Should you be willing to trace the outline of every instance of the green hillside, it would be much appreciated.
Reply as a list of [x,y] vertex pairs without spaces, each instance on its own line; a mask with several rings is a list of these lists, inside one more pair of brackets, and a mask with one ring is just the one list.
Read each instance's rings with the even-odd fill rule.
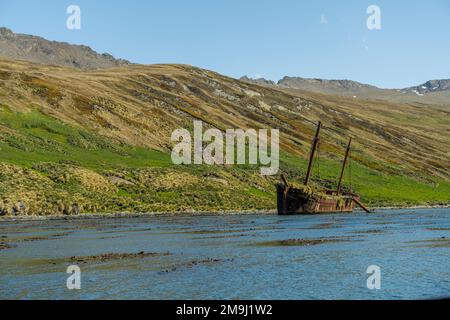
[[[355,140],[352,164],[352,187],[369,206],[450,204],[449,156],[450,152],[450,117],[447,111],[436,108],[363,101],[313,94],[288,93],[237,81],[206,70],[185,66],[131,66],[100,71],[81,71],[68,68],[42,66],[29,63],[0,60],[0,213],[5,214],[26,214],[41,215],[70,213],[75,202],[83,213],[112,212],[227,211],[231,210],[276,209],[275,184],[280,177],[261,177],[257,166],[241,166],[173,165],[170,156],[171,145],[170,134],[175,128],[191,128],[193,119],[201,119],[208,127],[225,128],[279,128],[281,133],[281,171],[292,181],[302,182],[306,168],[306,158],[314,128],[306,119],[324,122],[325,128],[322,138],[320,165],[314,171],[313,184],[318,187],[335,187],[347,138],[352,135]],[[345,182],[348,189],[350,181],[347,174]]]

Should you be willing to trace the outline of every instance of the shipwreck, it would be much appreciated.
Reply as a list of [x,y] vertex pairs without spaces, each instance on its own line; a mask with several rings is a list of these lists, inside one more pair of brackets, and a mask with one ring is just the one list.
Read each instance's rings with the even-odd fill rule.
[[317,128],[311,147],[308,166],[305,179],[303,185],[299,185],[289,184],[284,175],[281,175],[281,183],[277,183],[277,210],[279,215],[306,214],[331,213],[351,213],[357,204],[360,207],[366,212],[370,212],[360,201],[359,195],[351,191],[351,187],[349,192],[342,191],[342,185],[344,174],[350,154],[352,140],[350,137],[346,150],[336,190],[325,189],[315,190],[309,185],[315,157],[320,141],[320,132],[323,124],[319,121]]

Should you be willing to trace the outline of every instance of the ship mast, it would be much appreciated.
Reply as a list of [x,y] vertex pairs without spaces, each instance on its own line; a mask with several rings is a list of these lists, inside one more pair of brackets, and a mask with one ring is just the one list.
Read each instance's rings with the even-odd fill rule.
[[348,145],[346,151],[342,167],[337,188],[337,195],[339,195],[340,194],[342,182],[346,165],[350,150],[351,142],[352,142],[352,138],[350,137]]
[[304,185],[307,186],[309,182],[310,177],[315,154],[316,152],[319,141],[319,136],[322,125],[323,124],[319,121],[314,139],[312,143],[310,154],[309,162],[307,172],[305,179]]

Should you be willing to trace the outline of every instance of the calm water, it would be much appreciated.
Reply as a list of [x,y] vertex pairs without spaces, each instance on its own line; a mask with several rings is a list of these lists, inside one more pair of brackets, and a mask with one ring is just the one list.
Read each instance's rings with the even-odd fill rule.
[[[157,217],[60,221],[0,222],[0,241],[13,247],[0,250],[0,298],[7,299],[233,299],[416,299],[450,297],[450,209],[445,209],[387,211],[371,214],[300,216],[279,217],[274,215],[262,216],[255,215],[203,217]],[[103,260],[86,260],[77,264],[81,267],[81,290],[68,291],[66,268],[73,263],[71,257],[93,256],[108,253],[137,253],[141,251],[158,253],[162,255]],[[381,267],[381,290],[369,290],[366,285],[367,277],[366,271],[369,264]],[[326,240],[321,242],[287,241],[293,239]]]

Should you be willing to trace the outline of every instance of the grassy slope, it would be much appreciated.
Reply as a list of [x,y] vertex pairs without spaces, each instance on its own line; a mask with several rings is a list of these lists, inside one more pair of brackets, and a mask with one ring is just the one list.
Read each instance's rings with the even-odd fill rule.
[[[167,133],[178,126],[189,126],[193,118],[199,118],[216,127],[264,127],[266,119],[275,122],[268,125],[282,129],[282,159],[281,170],[292,180],[301,181],[306,167],[305,155],[313,128],[295,116],[299,112],[313,120],[320,119],[328,126],[336,125],[343,135],[324,130],[320,174],[314,174],[314,183],[333,188],[340,169],[340,160],[347,133],[357,136],[352,167],[354,189],[362,195],[363,201],[372,205],[399,205],[448,203],[450,199],[450,182],[445,169],[448,163],[448,120],[444,111],[436,110],[428,111],[412,106],[395,106],[406,110],[385,108],[384,104],[361,105],[352,100],[317,95],[299,96],[306,109],[298,111],[291,101],[297,98],[255,86],[245,87],[238,93],[231,90],[241,83],[212,73],[208,74],[207,81],[214,81],[211,91],[219,88],[228,95],[228,99],[214,97],[207,86],[197,78],[199,69],[189,69],[193,83],[187,82],[185,74],[170,66],[163,72],[157,68],[156,78],[149,78],[144,92],[130,77],[141,77],[142,72],[156,73],[154,69],[139,68],[137,73],[121,75],[122,71],[107,71],[113,74],[89,74],[89,81],[93,78],[100,79],[76,91],[86,92],[85,96],[77,95],[68,90],[82,85],[78,82],[71,84],[63,83],[61,71],[74,77],[75,71],[32,66],[49,74],[54,78],[42,78],[27,74],[20,63],[14,72],[6,68],[0,76],[5,82],[0,84],[0,140],[0,207],[9,211],[20,201],[25,202],[24,213],[48,214],[67,210],[74,201],[81,205],[83,212],[269,209],[275,207],[274,185],[276,177],[260,177],[256,167],[172,166],[168,152]],[[113,102],[101,104],[101,99],[89,90],[103,84],[103,78],[116,83],[115,92],[102,93],[100,97]],[[174,78],[177,86],[188,85],[194,94],[173,96],[168,94],[164,85]],[[150,109],[159,101],[170,102],[175,111],[164,113],[159,109]],[[249,113],[249,105],[271,105],[270,116],[260,109]],[[169,126],[158,133],[151,130],[165,125]],[[251,90],[252,98],[242,94],[242,90]],[[255,91],[261,95],[260,102],[254,100]],[[229,98],[233,95],[239,97],[241,103]],[[277,108],[277,104],[284,104],[287,110]],[[160,79],[160,73],[173,77]],[[99,106],[108,110],[91,111]],[[426,144],[426,149],[418,149],[419,144]],[[186,104],[175,103],[181,97]],[[300,135],[291,128],[300,128]],[[202,92],[195,91],[194,86],[201,88]],[[226,114],[230,112],[234,113],[232,119]],[[126,109],[124,114],[120,114],[120,108]],[[143,134],[134,139],[139,130]],[[68,97],[72,98],[72,104],[67,103]],[[218,104],[222,109],[211,109]]]

